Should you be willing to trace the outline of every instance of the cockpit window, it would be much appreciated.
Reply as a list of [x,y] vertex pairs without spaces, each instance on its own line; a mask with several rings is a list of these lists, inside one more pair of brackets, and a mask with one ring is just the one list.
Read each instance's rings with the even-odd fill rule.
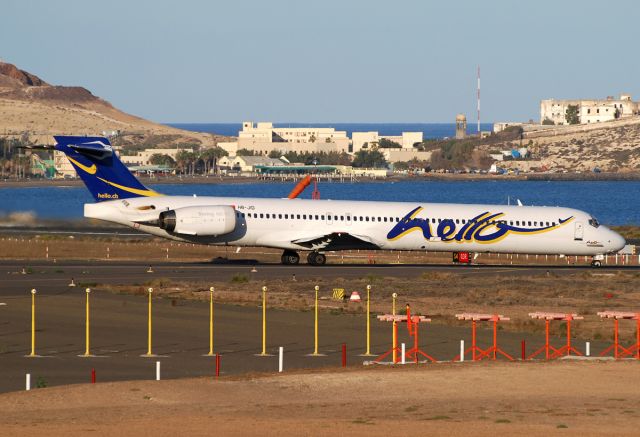
[[598,228],[600,225],[597,219],[593,217],[591,217],[588,222],[589,224],[595,228]]

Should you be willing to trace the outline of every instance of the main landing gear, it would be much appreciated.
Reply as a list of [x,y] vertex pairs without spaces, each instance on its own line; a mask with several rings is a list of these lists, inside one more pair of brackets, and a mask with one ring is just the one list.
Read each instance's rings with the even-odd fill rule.
[[[285,265],[292,266],[300,263],[300,255],[294,250],[286,250],[282,253],[281,262]],[[307,264],[314,266],[324,266],[327,262],[327,258],[324,254],[319,252],[314,251],[309,253],[307,256]]]
[[[296,251],[290,250],[285,250],[281,257],[281,263],[284,265],[295,265],[299,264],[300,257]],[[311,251],[307,256],[307,261],[309,265],[317,266],[326,264],[326,256],[323,254],[316,251]]]
[[326,257],[324,254],[314,251],[313,251],[308,254],[307,259],[308,264],[316,266],[323,265],[327,264],[326,263]]
[[300,259],[299,255],[294,251],[289,250],[285,250],[282,255],[281,258],[281,263],[285,265],[296,265],[299,263]]

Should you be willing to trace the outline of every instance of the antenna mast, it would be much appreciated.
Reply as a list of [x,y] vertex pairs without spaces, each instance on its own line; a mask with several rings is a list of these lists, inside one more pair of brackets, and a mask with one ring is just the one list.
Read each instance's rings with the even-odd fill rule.
[[477,71],[477,131],[479,135],[480,133],[480,67],[478,64]]

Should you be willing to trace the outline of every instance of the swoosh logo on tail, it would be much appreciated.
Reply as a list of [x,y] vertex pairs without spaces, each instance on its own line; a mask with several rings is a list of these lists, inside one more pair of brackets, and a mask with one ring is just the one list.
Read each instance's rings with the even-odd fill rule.
[[142,196],[150,197],[157,196],[161,196],[161,194],[152,190],[145,190],[128,187],[109,181],[99,177],[96,178],[101,181],[114,187],[124,191]]
[[92,166],[87,166],[82,164],[76,160],[68,156],[66,157],[75,165],[87,173],[91,175],[93,175],[97,172],[97,168],[95,164],[90,165]]

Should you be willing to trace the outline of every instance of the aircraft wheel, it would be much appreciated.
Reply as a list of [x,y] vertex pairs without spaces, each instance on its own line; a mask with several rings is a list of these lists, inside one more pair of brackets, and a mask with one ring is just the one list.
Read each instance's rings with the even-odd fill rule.
[[600,260],[595,260],[591,262],[591,266],[594,267],[601,267],[602,264]]
[[294,251],[284,251],[283,255],[281,257],[281,263],[285,265],[296,265],[299,263],[300,259],[299,255]]
[[313,251],[315,252],[310,252],[307,257],[308,264],[316,266],[321,265],[325,265],[326,263],[326,257],[324,254],[317,252]]

